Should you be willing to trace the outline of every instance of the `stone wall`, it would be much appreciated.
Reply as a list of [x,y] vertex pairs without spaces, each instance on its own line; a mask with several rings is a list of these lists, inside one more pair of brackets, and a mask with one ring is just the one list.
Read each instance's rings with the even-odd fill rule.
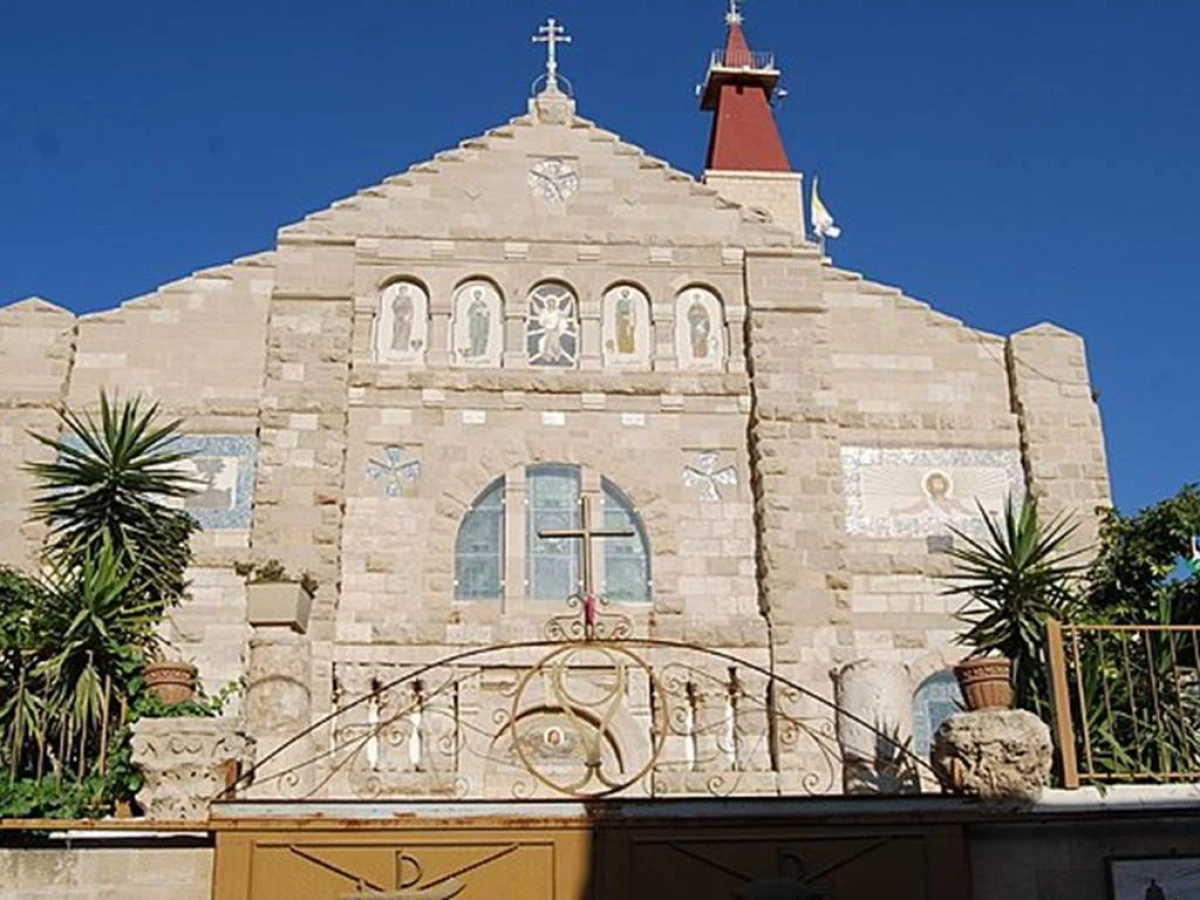
[[85,842],[69,847],[60,845],[45,847],[0,847],[0,900],[111,900],[117,896],[125,900],[209,900],[211,893],[213,854],[211,846],[192,843],[180,846],[168,836],[149,842],[135,842],[122,838],[103,844],[89,845]]
[[1045,501],[1041,505],[1047,515],[1066,513],[1079,523],[1078,545],[1091,546],[1097,537],[1097,508],[1112,506],[1105,445],[1098,403],[1091,387],[1084,343],[1081,337],[1052,324],[1042,324],[1015,334],[1009,340],[1007,350],[1015,407],[1021,418],[1023,450],[1031,489]]
[[76,319],[71,313],[43,300],[33,298],[0,309],[0,460],[0,523],[0,564],[23,566],[31,563],[42,536],[40,529],[27,522],[29,503],[32,499],[30,478],[19,469],[22,462],[49,459],[50,452],[29,435],[30,430],[50,436],[57,434],[58,422],[53,409],[61,402],[72,364],[76,335]]

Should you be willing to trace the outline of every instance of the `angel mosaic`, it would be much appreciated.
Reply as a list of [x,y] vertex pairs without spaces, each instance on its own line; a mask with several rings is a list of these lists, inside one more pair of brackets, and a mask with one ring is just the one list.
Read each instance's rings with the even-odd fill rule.
[[528,361],[531,366],[568,368],[576,365],[578,357],[578,322],[576,298],[569,288],[558,284],[542,284],[531,293],[526,332]]

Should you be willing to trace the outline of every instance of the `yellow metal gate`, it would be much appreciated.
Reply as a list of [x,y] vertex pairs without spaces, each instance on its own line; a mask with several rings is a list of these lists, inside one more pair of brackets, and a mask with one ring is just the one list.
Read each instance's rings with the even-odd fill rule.
[[824,828],[701,818],[631,824],[602,816],[596,820],[492,819],[432,822],[297,821],[241,822],[231,829],[218,828],[214,900],[338,900],[361,897],[442,900],[647,900],[667,896],[701,900],[894,900],[968,900],[970,893],[962,831],[958,826],[880,827],[865,823]]

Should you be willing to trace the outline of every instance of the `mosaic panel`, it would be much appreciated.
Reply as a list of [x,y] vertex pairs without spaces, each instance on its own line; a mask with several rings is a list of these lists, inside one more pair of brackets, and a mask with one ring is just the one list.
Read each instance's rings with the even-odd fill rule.
[[1009,493],[1018,501],[1024,494],[1024,477],[1018,450],[974,449],[925,449],[842,447],[842,460],[847,530],[850,534],[884,538],[918,538],[950,533],[951,528],[968,533],[982,533],[984,528],[976,502],[992,515],[1001,511]]
[[184,501],[184,507],[207,531],[250,529],[256,470],[257,440],[251,435],[189,435],[181,438],[176,446],[181,451],[195,454],[181,466],[197,483],[199,490]]

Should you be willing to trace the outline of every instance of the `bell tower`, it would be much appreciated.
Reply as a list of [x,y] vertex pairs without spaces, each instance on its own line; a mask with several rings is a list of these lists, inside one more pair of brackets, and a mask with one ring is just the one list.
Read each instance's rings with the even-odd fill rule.
[[792,169],[774,117],[772,100],[782,75],[772,54],[752,50],[744,32],[744,19],[737,0],[730,0],[730,9],[726,17],[728,32],[725,48],[712,53],[705,82],[701,90],[701,109],[715,113],[704,174],[704,181],[732,201],[767,211],[776,224],[804,234],[803,175]]

